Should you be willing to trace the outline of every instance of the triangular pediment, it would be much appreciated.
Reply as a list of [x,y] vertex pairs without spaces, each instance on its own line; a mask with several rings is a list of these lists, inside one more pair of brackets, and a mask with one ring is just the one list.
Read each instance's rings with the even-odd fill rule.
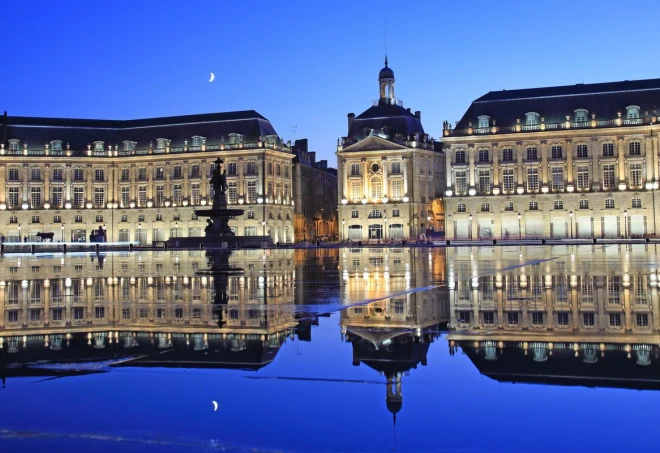
[[404,150],[408,149],[404,146],[376,136],[370,136],[342,149],[342,152],[378,151]]

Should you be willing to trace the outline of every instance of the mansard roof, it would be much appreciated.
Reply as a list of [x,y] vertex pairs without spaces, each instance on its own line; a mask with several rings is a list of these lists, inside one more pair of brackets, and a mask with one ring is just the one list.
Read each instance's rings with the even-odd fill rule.
[[184,146],[184,140],[190,141],[193,136],[205,136],[207,144],[219,144],[223,139],[227,142],[230,134],[241,134],[245,143],[256,142],[261,137],[278,136],[270,121],[254,110],[226,112],[128,120],[111,120],[52,118],[7,116],[6,120],[0,120],[0,137],[5,144],[12,139],[19,140],[22,148],[24,142],[28,144],[28,149],[43,149],[44,144],[60,139],[64,145],[69,144],[72,150],[87,150],[87,145],[99,141],[103,141],[106,145],[120,145],[125,141],[136,142],[136,149],[147,149],[152,142],[155,148],[157,139],[162,138],[170,140],[170,146],[175,147]]
[[573,121],[576,110],[583,109],[588,111],[587,121],[591,121],[594,113],[596,121],[608,121],[616,119],[620,112],[625,119],[627,106],[640,106],[639,118],[644,118],[646,111],[651,115],[660,107],[660,79],[641,80],[560,86],[510,90],[492,91],[474,100],[459,122],[451,135],[462,135],[461,131],[467,130],[472,122],[473,129],[477,127],[479,117],[485,115],[496,121],[497,128],[508,128],[516,125],[518,118],[524,126],[526,113],[531,112],[537,113],[543,119],[545,124],[559,124],[566,121],[566,115]]
[[370,129],[380,133],[385,128],[389,129],[389,135],[393,136],[399,134],[405,137],[415,134],[425,135],[425,133],[420,118],[407,109],[400,105],[380,103],[371,107],[354,119],[348,131],[348,137],[353,137],[364,138],[364,129]]

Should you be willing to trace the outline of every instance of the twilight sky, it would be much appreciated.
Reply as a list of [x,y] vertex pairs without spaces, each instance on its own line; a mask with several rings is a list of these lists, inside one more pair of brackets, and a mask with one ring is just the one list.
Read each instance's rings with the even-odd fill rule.
[[[660,33],[660,2],[629,3],[618,0],[570,2],[410,1],[187,1],[154,0],[99,2],[78,1],[52,2],[27,1],[5,1],[2,25],[5,63],[0,71],[0,109],[14,115],[122,119],[252,109],[269,118],[283,139],[310,138],[310,147],[334,166],[336,140],[347,133],[346,114],[364,112],[378,96],[377,75],[383,64],[385,23],[387,19],[387,53],[396,78],[396,96],[414,111],[421,110],[424,129],[435,138],[441,135],[442,120],[458,121],[472,100],[491,90],[652,78],[660,78],[660,61],[657,50]],[[213,84],[208,82],[210,71],[217,75]]]

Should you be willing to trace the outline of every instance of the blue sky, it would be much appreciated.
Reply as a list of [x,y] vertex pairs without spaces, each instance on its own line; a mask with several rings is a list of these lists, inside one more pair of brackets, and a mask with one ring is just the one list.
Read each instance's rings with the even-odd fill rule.
[[[458,121],[473,99],[492,90],[660,77],[660,60],[655,49],[660,35],[658,2],[628,4],[620,1],[551,2],[337,1],[322,2],[302,1],[117,1],[109,2],[7,2],[3,7],[4,68],[0,73],[0,108],[12,115],[105,118],[119,119],[253,109],[268,117],[284,139],[309,138],[311,148],[334,164],[336,139],[346,134],[346,113],[362,113],[377,96],[377,77],[385,54],[384,31],[387,20],[387,53],[396,77],[396,95],[412,110],[421,110],[424,127],[429,134],[439,137],[443,120]],[[210,71],[217,75],[213,84],[208,82]]]

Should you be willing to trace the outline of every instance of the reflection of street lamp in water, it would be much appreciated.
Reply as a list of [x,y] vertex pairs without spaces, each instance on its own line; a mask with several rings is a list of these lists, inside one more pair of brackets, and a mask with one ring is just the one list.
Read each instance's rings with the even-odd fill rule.
[[517,216],[518,217],[519,229],[519,240],[521,240],[521,233],[522,235],[521,228],[521,215],[519,212]]
[[346,239],[345,234],[345,219],[343,219],[342,222],[342,237],[344,241]]
[[18,226],[18,230],[19,240],[18,242],[22,242],[22,237],[21,232],[22,228],[20,223]]
[[570,237],[572,240],[573,236],[573,222],[572,220],[573,216],[573,212],[571,211],[569,212],[570,224]]
[[627,210],[624,210],[624,235],[627,239],[628,234],[627,229],[628,224],[627,221],[627,217],[628,215]]
[[175,222],[174,236],[175,238],[178,237],[178,222]]
[[61,241],[64,242],[64,226],[62,223],[61,228],[61,239],[62,237]]
[[471,212],[469,215],[469,229],[468,233],[469,233],[468,239],[472,240],[472,220],[473,218]]
[[141,244],[141,223],[138,223],[138,227],[137,234],[138,232],[137,238],[138,244]]

